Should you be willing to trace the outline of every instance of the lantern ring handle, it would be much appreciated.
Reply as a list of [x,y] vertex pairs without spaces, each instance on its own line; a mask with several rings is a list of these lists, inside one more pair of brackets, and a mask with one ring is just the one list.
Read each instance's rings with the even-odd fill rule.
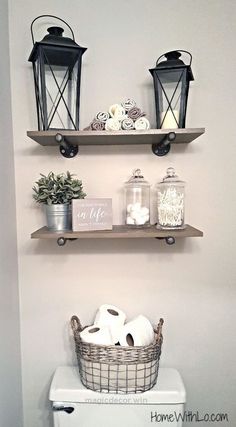
[[[191,53],[185,50],[183,50],[179,49],[181,50],[177,50],[175,51],[180,52],[187,53],[190,57],[190,61],[189,66],[191,66],[192,62],[192,57]],[[156,63],[156,67],[158,64],[159,60],[167,54],[173,51],[168,51],[170,52],[166,52],[166,53],[161,55],[157,60]]]
[[62,19],[56,16],[52,15],[41,15],[37,17],[32,21],[30,29],[31,33],[32,40],[33,44],[35,43],[33,31],[33,26],[36,20],[40,19],[41,18],[49,17],[57,19],[64,23],[70,30],[74,41],[75,41],[75,38],[74,33],[72,29],[68,23]]

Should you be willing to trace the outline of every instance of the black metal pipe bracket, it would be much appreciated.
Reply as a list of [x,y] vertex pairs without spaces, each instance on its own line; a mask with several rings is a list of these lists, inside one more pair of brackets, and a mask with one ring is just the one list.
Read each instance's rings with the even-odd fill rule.
[[173,131],[170,132],[164,136],[160,143],[152,145],[152,150],[155,155],[160,156],[164,156],[169,153],[171,144],[176,138],[176,133]]
[[156,239],[161,240],[165,240],[166,244],[171,245],[175,244],[175,238],[172,236],[169,236],[165,237],[156,237]]
[[76,238],[69,238],[59,237],[57,240],[58,247],[59,246],[64,246],[67,242],[68,241],[73,241],[78,239]]
[[60,152],[65,158],[74,158],[78,153],[79,149],[78,145],[73,145],[69,144],[65,137],[59,133],[58,132],[55,136],[55,139],[58,144],[59,144]]

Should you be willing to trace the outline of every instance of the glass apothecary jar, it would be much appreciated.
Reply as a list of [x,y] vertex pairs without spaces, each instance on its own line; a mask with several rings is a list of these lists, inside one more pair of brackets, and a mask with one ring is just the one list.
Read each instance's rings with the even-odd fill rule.
[[140,169],[135,169],[131,177],[125,184],[125,221],[126,225],[133,227],[141,227],[150,225],[150,185],[144,178],[142,174]]
[[171,167],[167,169],[167,174],[160,183],[157,184],[157,228],[166,229],[185,229],[184,219],[185,199],[185,182],[181,181],[175,173],[175,169]]

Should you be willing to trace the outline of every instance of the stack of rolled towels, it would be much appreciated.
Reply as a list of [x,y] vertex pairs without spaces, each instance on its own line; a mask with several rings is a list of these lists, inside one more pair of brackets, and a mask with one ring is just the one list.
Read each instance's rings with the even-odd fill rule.
[[82,340],[87,343],[110,346],[111,345],[119,345],[127,347],[130,346],[146,346],[151,344],[154,340],[154,330],[148,318],[143,315],[139,315],[130,321],[126,322],[126,314],[116,306],[112,305],[104,304],[97,311],[93,325],[84,328],[80,335]]
[[145,117],[146,113],[142,112],[142,110],[136,106],[136,102],[129,98],[120,104],[114,104],[109,107],[108,111],[102,111],[98,112],[93,120],[89,126],[83,130],[91,130],[100,131],[104,130],[108,131],[129,130],[145,130],[150,129],[150,124],[149,120]]

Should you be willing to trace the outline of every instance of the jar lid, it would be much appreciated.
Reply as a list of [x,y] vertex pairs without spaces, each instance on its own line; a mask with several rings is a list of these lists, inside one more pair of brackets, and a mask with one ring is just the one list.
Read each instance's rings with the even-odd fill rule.
[[133,169],[132,175],[127,182],[124,183],[129,185],[132,184],[138,184],[145,185],[149,186],[150,184],[145,180],[143,175],[142,174],[140,169],[135,169],[134,171]]
[[181,181],[178,176],[177,174],[176,176],[175,169],[173,167],[169,167],[166,171],[166,175],[160,183],[180,183],[184,184],[184,181]]

